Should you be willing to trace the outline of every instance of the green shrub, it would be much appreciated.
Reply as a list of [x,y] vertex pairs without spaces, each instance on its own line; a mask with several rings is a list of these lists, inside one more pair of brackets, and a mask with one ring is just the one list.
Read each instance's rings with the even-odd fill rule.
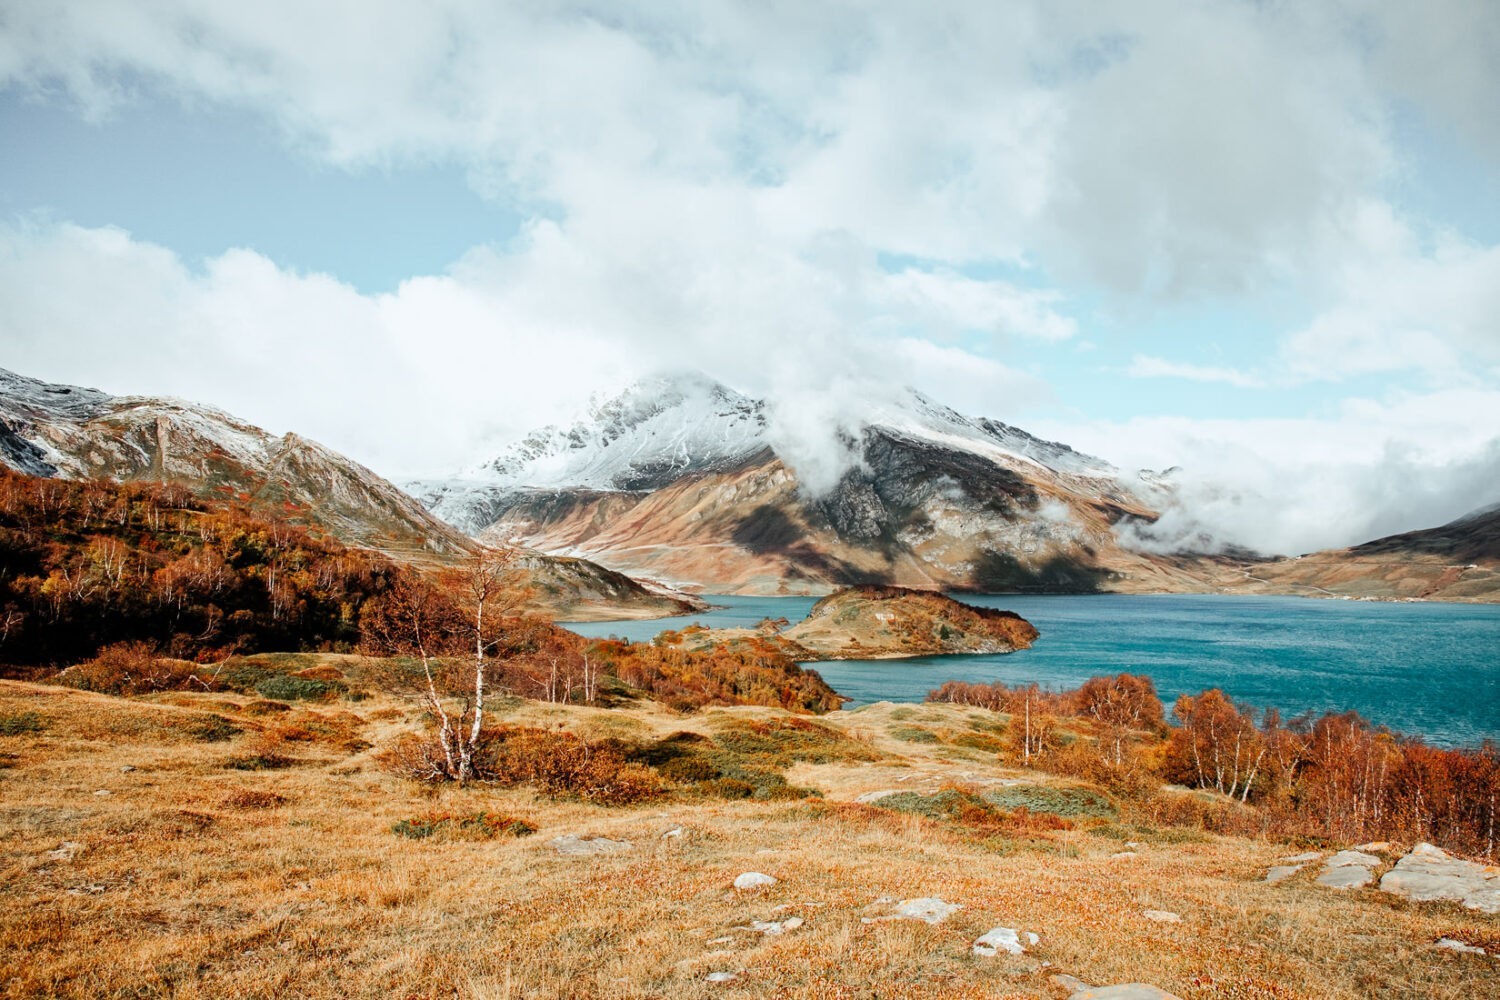
[[243,731],[228,719],[218,715],[209,715],[195,718],[188,730],[193,739],[202,742],[224,742]]
[[436,836],[448,839],[481,840],[494,839],[501,836],[522,837],[535,833],[537,828],[527,821],[499,814],[480,811],[462,815],[435,812],[398,821],[390,828],[396,835],[411,839],[425,839]]
[[347,689],[345,685],[338,681],[315,678],[299,677],[278,674],[264,679],[255,685],[254,690],[264,698],[282,701],[324,701],[332,699]]
[[890,730],[890,735],[897,739],[907,742],[925,744],[934,744],[938,742],[936,734],[928,730],[915,727],[897,727]]
[[1065,817],[1087,817],[1114,819],[1118,813],[1116,806],[1106,795],[1093,789],[1039,785],[1019,785],[989,791],[984,794],[985,800],[998,808],[1008,811],[1025,809],[1033,813],[1045,813]]
[[223,766],[228,769],[246,771],[279,770],[295,766],[299,761],[293,758],[273,753],[259,753],[245,756],[231,758],[225,761]]
[[46,727],[46,723],[38,713],[30,711],[24,712],[0,714],[0,735],[12,736],[27,733],[37,733],[43,731]]

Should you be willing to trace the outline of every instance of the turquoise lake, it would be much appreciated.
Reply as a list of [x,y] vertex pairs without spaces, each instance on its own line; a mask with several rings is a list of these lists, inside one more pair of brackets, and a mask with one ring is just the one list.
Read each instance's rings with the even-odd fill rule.
[[[820,662],[814,667],[853,707],[875,701],[915,702],[946,680],[1032,682],[1053,689],[1075,687],[1090,676],[1127,672],[1151,675],[1169,710],[1176,696],[1218,686],[1238,701],[1260,708],[1278,708],[1287,719],[1300,713],[1354,710],[1372,721],[1441,745],[1474,745],[1486,739],[1500,739],[1500,606],[1432,603],[1389,603],[1295,598],[1203,595],[958,596],[967,603],[1014,610],[1035,624],[1042,634],[1033,648],[1008,655],[943,656],[891,661]],[[801,620],[816,601],[812,598],[773,598],[705,595],[718,608],[694,615],[647,621],[568,624],[584,635],[649,640],[662,630],[700,623],[710,627],[752,626],[766,616]]]

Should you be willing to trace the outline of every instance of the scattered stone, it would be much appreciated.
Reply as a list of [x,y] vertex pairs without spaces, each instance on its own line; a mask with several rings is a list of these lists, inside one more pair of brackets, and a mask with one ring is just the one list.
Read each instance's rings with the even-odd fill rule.
[[923,897],[903,901],[896,905],[893,914],[877,917],[861,917],[863,923],[872,923],[893,920],[918,920],[934,925],[942,922],[962,907],[958,904],[952,904],[935,897]]
[[737,978],[737,973],[724,971],[708,973],[706,981],[712,983],[725,983],[733,981]]
[[768,936],[774,936],[793,931],[803,926],[805,922],[801,917],[793,917],[783,921],[752,921],[750,925],[735,929],[748,930]]
[[867,792],[860,795],[853,801],[858,804],[870,804],[892,795],[899,794],[897,790],[886,789]]
[[1275,883],[1290,877],[1304,867],[1303,863],[1270,867],[1265,879],[1266,883]]
[[1127,841],[1125,845],[1127,849],[1133,850],[1137,850],[1146,846],[1143,842]]
[[995,927],[977,939],[972,946],[973,953],[980,956],[988,957],[997,955],[1001,950],[1013,955],[1024,955],[1026,943],[1033,946],[1039,943],[1039,937],[1035,933],[1025,932],[1025,944],[1021,940],[1023,933],[1015,929],[1004,927]]
[[1106,986],[1094,987],[1084,986],[1073,993],[1068,1000],[1180,1000],[1182,999],[1153,985],[1141,983],[1128,983]]
[[1419,843],[1381,879],[1380,889],[1416,901],[1448,900],[1458,902],[1468,908],[1491,914],[1500,913],[1500,869],[1455,859],[1432,844]]
[[71,887],[67,890],[70,894],[77,895],[95,895],[104,893],[107,888],[104,884],[93,883],[95,884],[84,884]]
[[93,792],[93,795],[97,797],[106,797],[112,795],[112,791],[105,789],[98,789]]
[[47,852],[46,857],[52,860],[71,861],[83,847],[81,843],[69,841],[64,841],[54,850]]
[[1344,850],[1337,853],[1328,859],[1325,866],[1329,868],[1348,866],[1373,867],[1380,864],[1380,859],[1370,854],[1357,850]]
[[771,886],[777,884],[778,880],[774,877],[760,872],[745,872],[735,878],[733,884],[734,888],[740,890],[747,890]]
[[1367,868],[1355,865],[1349,865],[1325,869],[1317,878],[1318,883],[1327,887],[1342,890],[1366,887],[1373,879],[1373,873]]
[[1137,857],[1137,853],[1134,851],[1122,851],[1110,855],[1110,860],[1132,858]]
[[1285,863],[1303,864],[1321,860],[1323,856],[1320,852],[1311,851],[1280,859]]
[[1465,954],[1474,954],[1482,956],[1487,954],[1484,948],[1470,945],[1452,938],[1442,937],[1435,942],[1435,947]]
[[134,766],[128,764],[121,767],[120,770],[121,773],[131,773],[136,771],[138,769]]
[[1181,923],[1181,917],[1177,914],[1170,911],[1158,910],[1145,910],[1142,915],[1147,919],[1157,922],[1166,923]]
[[617,841],[602,837],[582,838],[575,834],[570,834],[555,838],[547,843],[561,855],[577,857],[618,853],[631,850],[633,846],[629,841]]
[[1343,890],[1365,887],[1373,880],[1373,868],[1380,864],[1380,859],[1373,855],[1356,850],[1345,850],[1336,853],[1326,861],[1324,870],[1317,878],[1318,883],[1327,887]]
[[662,833],[659,838],[663,840],[669,839],[680,838],[684,837],[685,833],[683,827],[679,826],[668,830]]
[[1070,993],[1092,988],[1080,980],[1067,974],[1058,973],[1051,976],[1051,981],[1061,987],[1070,991]]

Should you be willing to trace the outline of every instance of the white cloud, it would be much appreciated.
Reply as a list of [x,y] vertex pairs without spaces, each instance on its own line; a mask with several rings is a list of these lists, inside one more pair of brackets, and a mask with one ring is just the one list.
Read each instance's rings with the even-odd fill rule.
[[1224,383],[1243,388],[1259,388],[1265,385],[1264,381],[1258,376],[1230,368],[1180,363],[1148,355],[1136,355],[1126,370],[1128,376],[1134,378],[1173,378],[1199,382]]
[[[1201,500],[1222,534],[1265,547],[1293,548],[1378,529],[1404,508],[1376,487],[1384,474],[1469,495],[1487,443],[1456,417],[1489,419],[1500,358],[1500,250],[1404,217],[1390,199],[1403,162],[1392,102],[1409,100],[1485,156],[1500,151],[1499,121],[1475,95],[1500,91],[1496,6],[1448,0],[1414,13],[1410,4],[1083,3],[1073,2],[770,5],[734,2],[489,4],[468,0],[223,4],[11,1],[0,34],[0,86],[69,100],[90,116],[139,99],[248,109],[269,119],[302,156],[346,170],[456,163],[484,195],[507,202],[529,221],[512,245],[475,248],[442,274],[414,276],[391,295],[366,296],[328,276],[295,274],[248,250],[191,263],[116,230],[18,223],[0,231],[0,328],[8,363],[37,376],[204,398],[278,428],[304,431],[392,473],[437,472],[469,462],[481,444],[564,414],[590,391],[649,368],[695,366],[749,390],[824,401],[803,413],[802,428],[829,428],[873,386],[910,381],[967,410],[1014,418],[1011,403],[1045,399],[1030,353],[1077,336],[1083,301],[1148,322],[1162,301],[1234,302],[1273,291],[1300,303],[1311,318],[1245,371],[1138,354],[1128,373],[1256,387],[1384,372],[1416,394],[1301,422],[1149,422],[1069,430],[1062,439],[1120,460],[1144,449],[1223,477],[1240,496],[1295,496],[1274,524],[1247,514],[1252,504]],[[1034,288],[970,277],[1004,264],[1046,277]],[[1435,440],[1469,442],[1440,462],[1424,450]],[[983,356],[956,346],[989,333]],[[881,260],[922,261],[891,274]],[[1428,518],[1448,501],[1403,513]]]
[[1189,420],[1178,418],[1141,418],[1112,424],[1042,424],[1036,429],[1132,469],[1164,469],[1174,466],[1180,501],[1152,534],[1167,546],[1205,536],[1220,544],[1234,544],[1269,553],[1291,554],[1357,543],[1396,532],[1438,525],[1496,500],[1500,474],[1500,389],[1455,388],[1423,393],[1402,393],[1387,399],[1349,399],[1326,417],[1297,419]]

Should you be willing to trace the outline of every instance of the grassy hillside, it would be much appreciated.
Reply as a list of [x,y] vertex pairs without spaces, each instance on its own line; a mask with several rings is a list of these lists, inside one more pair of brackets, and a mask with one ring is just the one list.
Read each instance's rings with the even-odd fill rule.
[[[508,766],[493,783],[429,786],[399,778],[384,762],[388,748],[423,730],[420,708],[378,689],[383,664],[354,657],[307,655],[248,660],[263,675],[253,693],[166,693],[131,699],[22,682],[0,682],[1,964],[5,996],[614,997],[1064,997],[1056,972],[1094,983],[1150,981],[1184,998],[1474,997],[1500,991],[1495,960],[1433,948],[1440,936],[1492,947],[1500,941],[1500,921],[1448,904],[1414,904],[1371,888],[1339,891],[1315,884],[1313,868],[1271,885],[1263,877],[1281,857],[1324,844],[1224,836],[1203,829],[1205,817],[1245,808],[1212,793],[1159,787],[1139,796],[1016,764],[1005,715],[961,705],[877,706],[814,720],[769,708],[728,708],[685,714],[629,699],[608,710],[505,698],[498,708],[506,745],[531,747],[533,762],[585,748],[591,769],[537,772]],[[997,924],[1038,934],[1027,955],[975,956],[971,942]],[[940,924],[883,920],[897,900],[934,896],[961,907]],[[267,677],[339,678],[345,690],[286,687],[264,686]],[[636,781],[629,796],[601,790],[600,769],[612,767]],[[735,890],[735,877],[754,870],[779,880],[765,889]],[[1091,732],[1080,722],[1064,734],[1087,743]],[[1150,919],[1146,911],[1171,911],[1178,923]],[[1405,844],[1381,854],[1383,868]]]

